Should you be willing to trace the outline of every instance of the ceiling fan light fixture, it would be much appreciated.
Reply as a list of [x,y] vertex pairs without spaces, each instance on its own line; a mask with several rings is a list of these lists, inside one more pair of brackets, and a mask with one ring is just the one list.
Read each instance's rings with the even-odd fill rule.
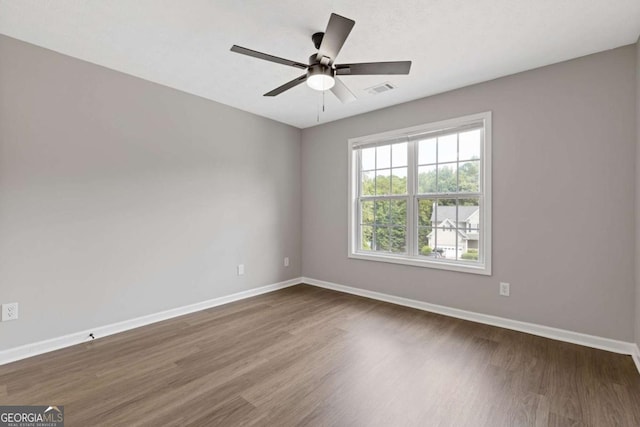
[[321,64],[316,64],[309,67],[307,74],[306,82],[309,87],[315,90],[319,91],[323,91],[331,89],[335,85],[334,72],[330,66],[326,66]]

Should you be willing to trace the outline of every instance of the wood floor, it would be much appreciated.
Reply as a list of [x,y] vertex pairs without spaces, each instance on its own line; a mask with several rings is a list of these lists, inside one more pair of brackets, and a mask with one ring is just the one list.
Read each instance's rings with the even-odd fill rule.
[[66,426],[174,425],[213,426],[492,426],[640,426],[640,377],[630,357],[451,318],[304,285],[291,288],[203,311],[0,367],[0,405],[17,404],[64,405]]

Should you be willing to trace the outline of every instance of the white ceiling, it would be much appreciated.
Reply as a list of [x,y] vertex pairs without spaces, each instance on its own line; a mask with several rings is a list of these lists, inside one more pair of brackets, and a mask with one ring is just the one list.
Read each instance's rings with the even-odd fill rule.
[[[640,0],[335,0],[302,1],[298,0],[118,0],[98,1],[76,0],[0,0],[0,33],[43,47],[301,128],[323,123],[549,64],[633,43],[640,33]],[[356,24],[338,58],[338,63],[403,60],[413,60],[410,76],[342,76],[343,81],[358,97],[357,101],[343,105],[328,91],[325,95],[325,113],[320,110],[322,95],[303,84],[274,98],[262,97],[264,93],[302,74],[298,69],[268,62],[230,52],[230,47],[235,44],[305,63],[314,50],[310,35],[325,29],[331,12],[356,20]],[[377,95],[369,95],[364,89],[386,81],[393,83],[398,89]]]

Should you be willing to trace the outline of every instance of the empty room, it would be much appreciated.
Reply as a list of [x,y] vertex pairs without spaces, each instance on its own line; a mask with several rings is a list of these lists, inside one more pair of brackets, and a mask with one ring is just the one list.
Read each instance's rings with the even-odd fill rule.
[[0,427],[127,426],[640,426],[640,2],[636,0],[314,1],[0,0]]

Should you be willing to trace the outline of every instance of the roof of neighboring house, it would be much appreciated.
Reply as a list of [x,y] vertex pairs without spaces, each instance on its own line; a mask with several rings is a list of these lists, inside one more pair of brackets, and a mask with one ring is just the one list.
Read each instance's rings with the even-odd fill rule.
[[[455,223],[456,221],[456,206],[439,206],[438,208],[433,210],[431,217],[431,221],[438,223],[448,219]],[[479,209],[478,206],[458,206],[458,213],[459,221],[464,221],[477,211]]]

